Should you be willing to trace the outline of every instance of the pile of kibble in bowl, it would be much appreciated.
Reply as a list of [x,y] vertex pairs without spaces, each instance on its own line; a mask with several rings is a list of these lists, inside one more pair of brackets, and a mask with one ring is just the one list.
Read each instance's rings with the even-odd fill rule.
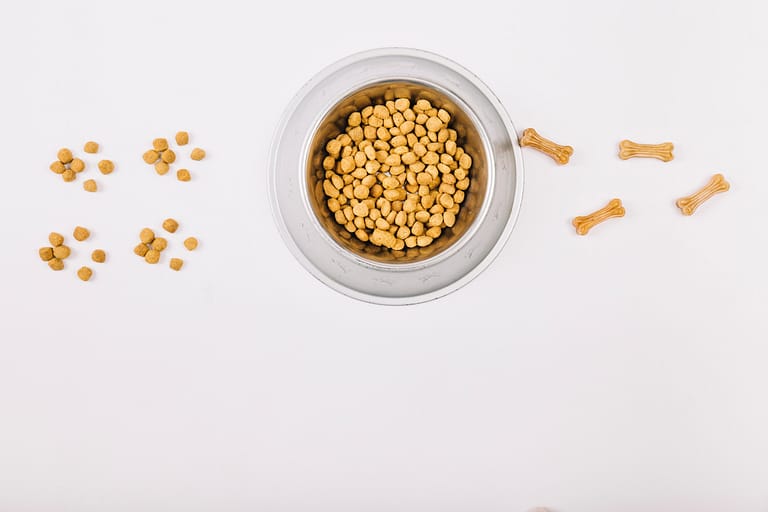
[[457,143],[457,131],[451,128],[451,116],[446,110],[434,108],[428,100],[420,99],[412,106],[408,98],[399,98],[369,106],[348,115],[346,130],[326,143],[327,154],[322,163],[323,170],[318,172],[327,206],[339,224],[361,241],[396,251],[406,248],[427,247],[442,234],[444,229],[453,227],[470,183],[471,157]]

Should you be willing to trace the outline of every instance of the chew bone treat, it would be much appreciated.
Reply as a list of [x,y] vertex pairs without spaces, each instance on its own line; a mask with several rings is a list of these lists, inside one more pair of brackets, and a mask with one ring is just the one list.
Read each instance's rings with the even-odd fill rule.
[[532,128],[528,128],[524,130],[523,135],[520,139],[519,142],[522,147],[531,147],[548,155],[560,165],[567,164],[573,153],[573,147],[560,145],[543,137]]
[[670,161],[674,158],[673,153],[674,146],[672,142],[668,142],[657,144],[641,144],[633,142],[629,140],[622,140],[619,144],[619,157],[623,160],[640,157],[645,158],[655,158],[666,162]]
[[728,191],[731,185],[725,179],[723,175],[718,173],[714,175],[704,187],[692,195],[678,199],[675,203],[681,211],[683,215],[689,216],[693,214],[699,206],[716,194]]
[[616,217],[623,217],[625,214],[625,210],[620,199],[612,199],[606,206],[590,214],[583,216],[578,216],[573,219],[572,224],[576,229],[577,234],[581,235],[585,235],[596,225],[608,219]]

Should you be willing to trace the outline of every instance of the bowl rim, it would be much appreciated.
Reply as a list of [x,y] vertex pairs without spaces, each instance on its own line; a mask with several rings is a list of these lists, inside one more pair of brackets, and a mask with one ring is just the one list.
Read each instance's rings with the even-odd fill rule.
[[[382,47],[354,53],[332,63],[314,75],[297,92],[284,110],[274,132],[268,163],[267,182],[270,207],[275,224],[287,248],[305,269],[318,280],[336,291],[355,299],[370,303],[386,305],[405,305],[430,301],[456,291],[474,279],[494,261],[506,244],[516,224],[521,209],[524,184],[524,167],[516,130],[504,106],[491,89],[474,74],[456,62],[435,53],[419,49],[399,47]],[[510,211],[502,230],[484,257],[465,273],[456,279],[441,287],[418,294],[395,296],[367,293],[338,282],[313,263],[297,243],[290,231],[282,212],[277,188],[280,148],[287,127],[298,107],[318,83],[322,82],[338,71],[358,62],[379,57],[394,57],[398,56],[423,59],[443,66],[460,75],[479,91],[496,111],[508,136],[515,165],[515,184]],[[306,131],[309,135],[302,141],[302,159],[307,155],[305,146],[318,126],[313,121],[311,130]],[[350,251],[345,251],[367,267],[372,267],[370,260],[355,255]],[[393,264],[383,268],[376,264],[377,269],[389,272],[408,264]],[[373,81],[345,89],[348,95]],[[312,212],[308,212],[317,225],[311,228],[325,231]],[[315,121],[321,119],[328,113],[324,110],[315,115]],[[439,256],[431,257],[416,263],[430,263]],[[343,99],[343,95],[334,100],[334,104]],[[497,170],[495,165],[491,171],[495,175]],[[426,80],[425,85],[435,87]],[[446,89],[437,87],[442,92]],[[331,241],[337,247],[337,242]]]

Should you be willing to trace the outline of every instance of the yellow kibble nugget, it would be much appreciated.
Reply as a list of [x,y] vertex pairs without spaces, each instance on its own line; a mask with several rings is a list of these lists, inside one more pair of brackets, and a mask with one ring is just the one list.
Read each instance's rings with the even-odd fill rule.
[[84,147],[84,151],[87,153],[93,154],[98,152],[99,147],[98,143],[97,143],[93,141],[89,141],[85,143]]
[[54,163],[53,161],[49,167],[51,171],[57,174],[62,174],[66,169],[65,164],[58,160],[54,161]]
[[76,172],[71,169],[66,169],[62,174],[62,179],[66,182],[71,182],[75,180],[76,178]]
[[98,188],[96,183],[93,179],[89,179],[84,182],[83,185],[84,190],[88,191],[89,192],[96,192]]
[[196,148],[192,150],[191,155],[190,154],[191,159],[198,161],[203,159],[206,155],[206,153],[203,149],[199,148]]
[[74,229],[73,234],[74,238],[79,241],[83,241],[87,239],[90,235],[90,234],[89,230],[83,227],[79,226],[78,226]]
[[77,173],[81,172],[85,169],[85,165],[84,161],[78,158],[73,158],[73,159],[70,164],[70,169]]
[[99,169],[102,174],[107,175],[113,172],[115,167],[113,162],[109,160],[101,160],[98,164]]
[[145,257],[145,261],[150,264],[155,264],[159,262],[160,256],[160,252],[156,250],[152,249],[151,249],[146,253]]
[[175,232],[178,228],[179,224],[176,220],[172,218],[167,218],[169,219],[165,219],[162,225],[163,229],[164,229],[170,233],[175,233]]
[[140,257],[144,257],[147,253],[149,251],[149,247],[145,244],[141,243],[134,247],[134,253]]
[[60,234],[55,232],[51,232],[48,238],[51,245],[55,247],[59,246],[63,244],[64,240],[63,236]]
[[63,245],[61,245],[53,248],[53,256],[61,260],[65,259],[70,256],[71,252],[70,247]]
[[93,273],[91,269],[86,266],[82,266],[77,272],[78,277],[83,281],[87,281],[91,278]]
[[53,252],[53,248],[51,247],[41,247],[39,250],[39,255],[42,261],[48,261],[50,260],[54,257]]
[[48,261],[48,264],[51,269],[55,271],[59,271],[63,269],[64,268],[64,264],[62,260],[56,258],[52,258],[52,259]]
[[143,155],[143,160],[148,164],[154,164],[160,157],[160,155],[154,150],[147,150]]
[[177,179],[180,181],[187,182],[191,180],[191,176],[188,170],[186,169],[181,169],[177,171]]
[[185,239],[183,243],[186,248],[190,251],[192,251],[196,249],[198,245],[198,240],[194,237],[190,237],[186,239]]
[[169,164],[163,161],[158,161],[155,165],[155,169],[158,175],[165,175],[169,170],[170,169]]
[[94,262],[100,263],[104,263],[106,258],[106,256],[105,251],[104,251],[100,249],[95,249],[92,253],[91,257]]
[[184,263],[182,259],[176,258],[172,258],[170,261],[170,268],[174,270],[174,271],[178,271],[182,268],[183,264]]
[[142,243],[146,244],[150,244],[155,238],[155,234],[152,230],[148,228],[145,228],[141,230],[139,237]]
[[62,163],[66,164],[70,163],[73,159],[73,155],[71,151],[67,148],[63,148],[58,151],[57,156],[57,157]]
[[163,251],[167,246],[167,242],[166,238],[158,237],[153,240],[153,241],[151,245],[152,249],[153,249],[159,252]]
[[168,149],[168,143],[166,139],[164,138],[157,138],[153,140],[152,144],[155,151],[162,152]]
[[176,155],[174,151],[170,149],[168,149],[162,153],[161,156],[162,161],[167,163],[169,164],[174,162],[176,158]]
[[177,145],[181,146],[186,145],[189,141],[189,136],[188,132],[184,131],[179,131],[175,136],[175,138]]

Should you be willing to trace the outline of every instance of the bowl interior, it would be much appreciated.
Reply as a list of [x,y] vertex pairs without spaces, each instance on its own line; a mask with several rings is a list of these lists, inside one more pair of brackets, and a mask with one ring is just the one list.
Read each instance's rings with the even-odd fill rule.
[[[401,265],[405,263],[418,263],[434,257],[457,244],[470,230],[477,220],[489,187],[489,172],[490,164],[483,135],[467,108],[460,107],[461,100],[434,86],[410,81],[388,81],[365,85],[333,105],[320,122],[311,139],[306,162],[307,199],[319,223],[328,235],[342,248],[371,263]],[[413,105],[417,99],[427,99],[437,108],[443,108],[451,114],[451,127],[457,131],[457,145],[462,147],[472,158],[473,162],[469,173],[470,187],[465,193],[465,198],[453,227],[444,229],[442,234],[429,246],[422,248],[418,247],[396,251],[362,242],[336,222],[327,206],[322,184],[325,174],[321,163],[327,154],[325,148],[327,141],[344,131],[350,113],[361,110],[366,106],[394,99],[400,97],[408,97]]]

